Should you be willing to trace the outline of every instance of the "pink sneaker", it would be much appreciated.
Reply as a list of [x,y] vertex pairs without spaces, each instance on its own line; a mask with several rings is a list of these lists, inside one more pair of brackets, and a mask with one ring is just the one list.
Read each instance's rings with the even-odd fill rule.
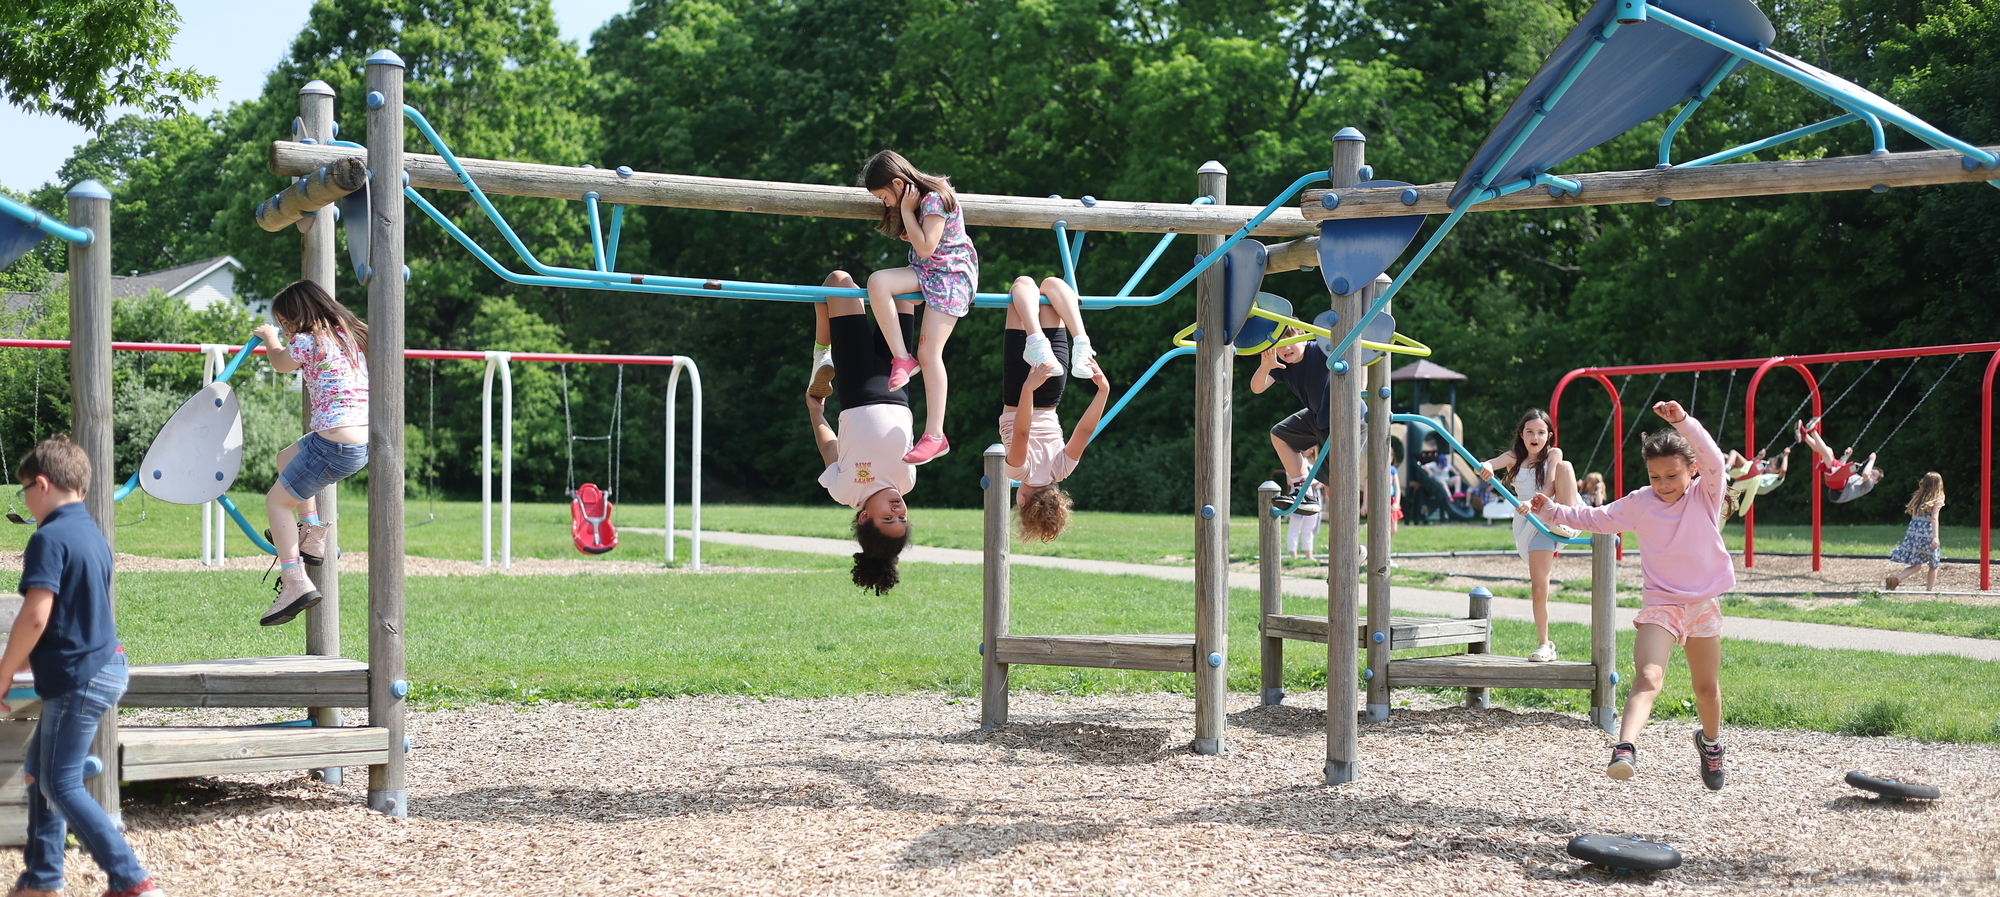
[[926,433],[920,438],[912,449],[902,457],[904,462],[916,465],[921,465],[944,455],[951,451],[948,441],[944,436]]
[[920,371],[920,364],[914,356],[893,357],[891,361],[891,371],[888,381],[888,389],[894,391],[903,389],[914,375]]

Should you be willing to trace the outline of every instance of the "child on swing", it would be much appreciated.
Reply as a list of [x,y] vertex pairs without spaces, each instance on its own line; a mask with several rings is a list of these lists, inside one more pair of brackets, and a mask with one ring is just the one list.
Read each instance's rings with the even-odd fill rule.
[[1926,569],[1926,591],[1936,591],[1938,573],[1942,563],[1939,516],[1946,500],[1941,475],[1934,471],[1925,473],[1906,506],[1906,513],[1911,517],[1904,539],[1890,554],[1890,561],[1905,565],[1899,572],[1886,577],[1886,589],[1896,590],[1902,581],[1914,575],[1920,567]]
[[1790,448],[1786,448],[1776,459],[1768,459],[1762,451],[1753,458],[1749,458],[1734,450],[1729,450],[1725,459],[1729,493],[1728,506],[1732,515],[1745,515],[1759,496],[1770,493],[1781,486],[1788,474]]
[[1875,467],[1876,455],[1872,452],[1861,466],[1850,461],[1855,449],[1851,447],[1837,457],[1821,436],[1821,419],[1815,418],[1795,426],[1795,435],[1798,441],[1806,442],[1815,454],[1815,472],[1822,474],[1824,484],[1833,494],[1829,499],[1835,503],[1846,503],[1868,494],[1884,476],[1884,471]]
[[1676,643],[1680,644],[1687,661],[1701,728],[1694,733],[1702,782],[1712,791],[1724,787],[1723,749],[1719,742],[1720,710],[1719,668],[1722,618],[1716,598],[1735,584],[1731,560],[1719,531],[1727,487],[1721,474],[1724,455],[1708,433],[1675,401],[1658,402],[1652,409],[1675,428],[1648,436],[1642,449],[1651,484],[1599,508],[1567,507],[1538,492],[1528,506],[1547,522],[1599,533],[1637,532],[1645,548],[1641,560],[1644,584],[1632,659],[1638,674],[1627,699],[1607,773],[1612,779],[1628,779],[1636,773],[1636,739],[1643,732],[1663,683],[1664,671]]
[[[276,599],[260,621],[263,626],[283,625],[322,600],[301,565],[322,565],[327,529],[317,514],[315,499],[321,490],[361,470],[368,462],[369,420],[368,327],[316,283],[302,280],[287,286],[274,297],[269,310],[277,325],[265,324],[254,331],[270,349],[266,357],[278,374],[304,369],[303,383],[312,411],[307,434],[277,454],[278,478],[266,495],[266,512],[280,573]],[[285,342],[279,328],[292,337]]]
[[[1066,281],[1051,276],[1038,284],[1026,275],[1014,280],[1004,332],[1002,406],[998,422],[1001,442],[1006,446],[1005,475],[1022,483],[1015,496],[1022,535],[1046,543],[1058,538],[1071,520],[1072,501],[1059,483],[1074,471],[1097,428],[1109,395],[1109,382],[1089,354],[1075,354],[1074,347],[1089,345],[1081,317],[1079,297]],[[1070,377],[1090,379],[1097,391],[1066,441],[1056,409]]]

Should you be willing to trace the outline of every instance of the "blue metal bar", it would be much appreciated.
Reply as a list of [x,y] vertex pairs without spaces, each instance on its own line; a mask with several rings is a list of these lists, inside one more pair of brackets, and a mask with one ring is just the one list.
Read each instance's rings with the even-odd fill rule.
[[1193,354],[1196,347],[1177,347],[1161,355],[1127,390],[1118,400],[1101,418],[1091,437],[1092,442],[1106,430],[1108,426],[1129,402],[1163,367],[1169,361],[1174,358]]
[[88,229],[74,227],[45,215],[36,209],[0,195],[0,211],[26,224],[71,243],[89,245],[95,237]]
[[[1683,33],[1716,47],[1801,85],[1851,111],[1869,112],[1899,127],[1936,148],[1953,150],[1988,167],[2000,165],[2000,157],[1945,133],[1900,109],[1869,96],[1853,96],[1840,86],[1819,80],[1792,66],[1733,40],[1687,21],[1648,2],[1647,9],[1649,17]],[[1832,100],[1834,94],[1844,97],[1847,103]]]
[[113,502],[122,501],[132,493],[139,485],[139,473],[135,472],[127,481],[117,488],[113,495]]
[[605,262],[602,270],[610,271],[615,269],[618,250],[624,217],[625,208],[622,204],[613,207],[611,224],[605,252]]
[[[1556,534],[1534,514],[1522,512],[1522,501],[1511,493],[1504,485],[1493,480],[1488,485],[1542,533],[1560,544],[1579,545],[1591,545],[1592,539],[1566,537]],[[1431,428],[1450,448],[1457,455],[1475,469],[1483,462],[1471,454],[1448,430],[1438,427],[1433,419],[1411,414],[1393,414],[1390,421],[1400,423],[1421,423]]]
[[216,376],[217,381],[228,381],[251,355],[253,351],[262,341],[260,337],[253,336]]
[[1683,107],[1664,132],[1659,147],[1659,166],[1671,167],[1671,144],[1678,132],[1727,76],[1733,72],[1737,64],[1733,57],[1724,60]]
[[598,206],[599,194],[595,191],[588,191],[584,197],[591,234],[594,269],[599,272],[610,272],[606,258],[605,244]]
[[[818,301],[824,297],[852,294],[865,297],[863,290],[844,290],[816,285],[777,284],[654,275],[632,275],[542,265],[531,253],[418,110],[406,105],[403,113],[426,137],[521,259],[545,281],[507,272],[482,251],[478,253],[489,268],[514,283],[570,288],[591,287],[605,290],[752,299],[789,299],[793,301]],[[1082,308],[1158,305],[1184,289],[1231,248],[1292,199],[1301,189],[1328,178],[1326,171],[1315,171],[1298,179],[1164,291],[1149,297],[1083,297]],[[472,250],[475,244],[427,203],[422,203],[433,219],[445,226],[461,244]],[[1011,301],[1007,293],[982,293],[975,296],[975,306],[1004,308]],[[405,195],[422,202],[413,189],[406,186]],[[897,298],[919,299],[913,292]]]
[[[1115,299],[1128,296],[1178,235],[1177,233],[1167,233],[1162,236],[1150,254],[1115,295]],[[1203,196],[1195,199],[1191,204],[1196,205],[1214,204],[1213,197]]]
[[1361,335],[1373,318],[1384,310],[1395,295],[1455,226],[1461,218],[1483,199],[1477,195],[1469,197],[1442,222],[1439,228],[1365,313],[1352,327],[1329,355],[1329,367],[1342,360],[1350,347]]
[[[1073,234],[1069,251],[1070,261],[1073,271],[1080,267],[1086,231],[1078,231]],[[1071,285],[1073,289],[1080,289],[1073,279]]]
[[1679,168],[1699,167],[1718,163],[1766,149],[1784,143],[1860,120],[1860,115],[1852,112],[1843,115],[1719,152],[1680,164]]
[[1066,233],[1067,223],[1059,220],[1053,225],[1053,229],[1062,266],[1064,279],[1072,289],[1077,289],[1077,281],[1075,267],[1075,262]]
[[217,501],[235,521],[249,541],[264,553],[275,555],[275,547],[260,534],[226,494],[217,497]]
[[1619,27],[1619,23],[1613,19],[1600,27],[1594,41],[1577,59],[1566,74],[1548,94],[1537,102],[1535,112],[1481,177],[1480,186],[1489,187],[1548,114],[1554,110],[1564,95],[1594,58],[1609,41]]

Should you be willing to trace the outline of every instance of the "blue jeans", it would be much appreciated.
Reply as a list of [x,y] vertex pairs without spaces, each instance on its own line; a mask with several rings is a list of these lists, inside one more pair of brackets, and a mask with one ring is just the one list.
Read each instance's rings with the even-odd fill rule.
[[[126,890],[149,878],[128,843],[84,785],[83,767],[102,716],[114,706],[127,688],[128,665],[121,651],[89,682],[70,694],[44,700],[40,720],[26,747],[24,773],[33,780],[27,790],[28,832],[24,852],[24,869],[16,887],[61,892],[64,876],[65,822],[107,875],[111,891]],[[115,758],[107,758],[103,775],[116,775]]]

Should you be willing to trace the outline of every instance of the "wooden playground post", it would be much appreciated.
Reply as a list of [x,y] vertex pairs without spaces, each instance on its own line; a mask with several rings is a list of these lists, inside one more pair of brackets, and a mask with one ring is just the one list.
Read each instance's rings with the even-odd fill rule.
[[[1366,368],[1366,456],[1368,467],[1363,478],[1370,503],[1367,549],[1366,612],[1367,654],[1367,722],[1376,723],[1386,721],[1390,711],[1388,664],[1391,657],[1391,586],[1389,575],[1392,548],[1391,529],[1395,507],[1389,496],[1391,463],[1389,381],[1390,357],[1381,357]],[[1364,297],[1371,302],[1386,285],[1377,281],[1362,290]]]
[[[330,484],[316,496],[316,508],[327,530],[324,555],[320,567],[305,566],[306,573],[321,595],[321,602],[306,613],[306,654],[340,656],[340,610],[337,484]],[[301,279],[314,282],[336,298],[336,258],[337,208],[329,204],[301,221],[308,223],[301,237]],[[324,143],[334,138],[335,92],[325,81],[313,80],[300,90],[300,137]],[[310,706],[306,711],[314,726],[339,727],[345,723],[340,708]],[[344,775],[341,766],[314,770],[314,776],[330,784],[340,784]],[[302,391],[301,410],[304,429],[311,431],[311,401]],[[269,353],[284,351],[280,346],[268,346]]]
[[1259,626],[1261,662],[1261,703],[1268,706],[1281,704],[1283,700],[1283,639],[1267,632],[1267,621],[1273,615],[1282,613],[1282,546],[1280,536],[1280,521],[1272,514],[1273,506],[1280,492],[1280,485],[1267,481],[1259,486],[1256,510],[1258,517],[1260,592]]
[[1590,714],[1592,721],[1605,731],[1615,733],[1617,729],[1615,612],[1616,566],[1614,551],[1618,536],[1614,534],[1599,533],[1593,535],[1591,549],[1592,577],[1591,658],[1595,673]]
[[981,727],[987,728],[1005,725],[1008,714],[1008,665],[998,662],[997,639],[1008,634],[1010,590],[1010,535],[1007,521],[1012,489],[1005,471],[1006,446],[995,443],[986,449],[981,484],[984,491],[984,534],[982,639],[980,644],[982,684]]
[[[1234,345],[1223,337],[1229,327],[1224,302],[1224,264],[1210,266],[1196,281],[1197,329],[1195,405],[1195,633],[1194,658],[1196,721],[1193,748],[1197,754],[1218,754],[1226,750],[1227,631],[1232,400]],[[1210,196],[1217,207],[1227,204],[1227,169],[1218,161],[1208,161],[1198,169],[1198,195]],[[1198,236],[1198,251],[1211,254],[1224,242],[1221,235]]]
[[[114,473],[112,406],[111,193],[96,180],[84,180],[67,191],[69,225],[89,231],[91,238],[86,244],[68,243],[72,441],[87,453],[92,469],[85,497],[86,509],[97,523],[108,545],[115,549]],[[115,706],[102,717],[89,752],[101,760],[107,773],[86,779],[86,786],[115,823],[122,824],[116,771],[119,745],[117,710]],[[115,579],[110,606],[116,615]]]
[[[1482,655],[1490,652],[1491,593],[1486,587],[1478,586],[1468,592],[1468,618],[1487,622],[1487,640],[1468,643],[1466,654]],[[1486,709],[1491,706],[1489,691],[1483,687],[1467,687],[1464,700],[1465,706],[1474,709]]]
[[371,343],[368,361],[370,379],[369,544],[369,724],[387,729],[389,748],[384,763],[370,766],[368,801],[370,808],[397,818],[408,814],[405,774],[405,612],[404,449],[405,363],[404,198],[401,191],[404,152],[403,61],[393,51],[381,50],[367,58],[365,77],[369,168],[371,175],[367,293]]
[[[1356,575],[1358,565],[1360,380],[1357,371],[1361,350],[1358,339],[1340,359],[1331,359],[1336,366],[1330,377],[1329,413],[1330,439],[1322,464],[1328,475],[1327,497],[1322,503],[1323,521],[1329,533],[1328,576],[1327,750],[1324,774],[1327,785],[1349,783],[1358,775],[1358,697],[1356,679],[1359,651],[1354,633],[1360,606],[1360,584]],[[1330,171],[1335,187],[1347,187],[1359,182],[1359,170],[1365,160],[1365,137],[1355,128],[1344,128],[1334,137],[1334,162]],[[1331,304],[1339,319],[1331,329],[1336,342],[1345,338],[1366,309],[1365,288],[1345,296],[1333,295]]]

